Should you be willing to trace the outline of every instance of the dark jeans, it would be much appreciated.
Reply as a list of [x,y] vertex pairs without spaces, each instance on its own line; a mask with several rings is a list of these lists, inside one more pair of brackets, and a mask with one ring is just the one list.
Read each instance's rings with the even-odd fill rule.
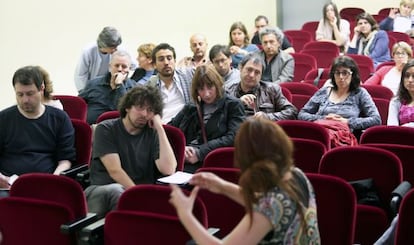
[[184,172],[195,173],[196,170],[202,166],[202,162],[200,162],[193,164],[189,163],[185,163],[184,168]]

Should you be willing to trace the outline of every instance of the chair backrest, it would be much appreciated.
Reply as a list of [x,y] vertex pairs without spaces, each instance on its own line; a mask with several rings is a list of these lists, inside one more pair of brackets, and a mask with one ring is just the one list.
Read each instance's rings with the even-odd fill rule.
[[312,40],[315,40],[316,32],[317,28],[319,24],[319,21],[310,21],[303,23],[303,24],[301,28],[301,30],[307,31],[311,34]]
[[119,111],[108,111],[106,112],[105,112],[98,116],[97,121],[96,119],[96,123],[100,123],[101,122],[108,119],[112,119],[120,117],[120,115]]
[[381,118],[381,123],[382,125],[386,125],[387,123],[389,109],[389,105],[390,101],[385,99],[379,98],[374,98],[376,97],[372,98],[377,108]]
[[330,138],[327,129],[323,126],[310,121],[294,120],[282,120],[276,122],[280,125],[289,137],[294,138],[302,138],[314,140],[321,142],[326,148],[328,151],[331,147]]
[[299,168],[306,173],[318,173],[319,164],[320,160],[327,150],[324,144],[318,141],[309,139],[297,138],[291,138],[293,142],[294,146],[294,151],[293,155],[295,166]]
[[[244,207],[234,201],[223,195],[213,193],[204,189],[200,189],[198,195],[203,201],[206,207],[208,215],[208,223],[210,227],[214,227],[220,229],[218,236],[223,237],[230,233],[234,228],[241,220],[245,213]],[[235,168],[199,168],[196,173],[203,172],[211,172],[226,180],[234,183],[238,183],[238,179],[240,174],[240,170]]]
[[[306,74],[303,82],[305,83],[312,84],[318,87],[319,88],[321,88],[329,78],[330,70],[330,68],[320,68],[318,69],[313,69],[311,70]],[[315,85],[315,80],[318,76],[319,70],[320,69],[321,73],[319,79]]]
[[340,10],[339,13],[341,17],[341,18],[345,19],[349,21],[355,20],[358,14],[366,12],[365,11],[364,9],[357,7],[345,7]]
[[121,244],[125,245],[148,244],[185,244],[192,239],[178,218],[162,214],[142,212],[130,211],[122,211],[119,210],[108,213],[105,219],[104,234],[104,240],[106,245],[116,245]]
[[393,6],[393,8],[389,7],[384,7],[386,8],[382,8],[378,11],[378,15],[385,16],[386,18],[389,14],[390,10],[394,8]]
[[414,137],[414,128],[406,127],[395,126],[377,125],[379,126],[374,126],[367,129],[363,132],[360,138],[360,144],[375,143],[385,143],[394,144],[407,145],[414,146],[414,141],[412,140]]
[[381,148],[389,151],[394,153],[400,160],[402,165],[403,175],[403,180],[406,181],[410,182],[412,185],[414,182],[414,160],[413,156],[414,150],[414,146],[404,145],[393,144],[383,143],[363,143],[363,145],[373,147]]
[[376,98],[387,99],[389,102],[394,95],[393,93],[388,87],[376,85],[372,85],[362,84],[361,87],[365,88],[367,91],[371,96],[371,97]]
[[234,166],[234,147],[221,147],[213,150],[208,153],[204,159],[203,163],[203,167],[214,167],[233,168]]
[[351,57],[356,63],[358,67],[360,75],[360,78],[362,82],[366,81],[374,72],[374,63],[372,59],[369,56],[356,54],[347,54],[347,56]]
[[302,53],[314,56],[317,61],[318,68],[329,68],[331,65],[333,61],[339,54],[339,48],[338,51],[330,49],[326,49],[326,50],[322,48],[318,49],[306,49],[306,44],[305,47],[301,52]]
[[286,88],[290,91],[292,95],[298,94],[303,95],[307,95],[311,96],[318,91],[318,88],[316,86],[309,84],[305,83],[287,82],[284,82],[280,83],[280,86]]
[[76,163],[73,163],[74,166],[86,164],[90,164],[91,157],[92,151],[92,129],[90,125],[85,121],[80,120],[76,119],[71,119],[71,121],[75,131],[75,139],[76,159]]
[[311,55],[306,54],[302,53],[293,53],[291,54],[295,61],[294,72],[293,82],[299,82],[303,81],[306,75],[310,70],[317,69],[317,62],[315,58]]
[[377,71],[381,68],[385,66],[393,66],[395,65],[395,61],[386,61],[388,62],[383,62],[378,65],[377,64],[376,71]]
[[286,99],[290,102],[292,102],[292,95],[291,93],[287,88],[281,87],[281,89],[283,96],[285,96]]
[[312,35],[308,31],[302,30],[285,30],[284,33],[287,36],[292,40],[292,45],[295,50],[295,52],[300,52],[303,48],[305,44],[311,41],[312,41]]
[[177,128],[173,126],[164,124],[163,126],[173,151],[176,158],[177,164],[176,170],[179,171],[183,171],[184,167],[185,159],[185,151],[186,141],[184,133],[178,128]]
[[324,155],[321,160],[319,169],[319,173],[331,175],[339,177],[349,181],[353,181],[372,178],[373,180],[379,196],[385,207],[389,207],[388,203],[391,199],[391,193],[402,181],[402,166],[400,161],[396,155],[386,150],[372,147],[362,146],[343,146],[341,147],[333,148]]
[[75,220],[73,214],[67,206],[56,202],[20,197],[7,197],[0,199],[0,237],[0,242],[2,245],[25,244],[62,244],[67,245],[74,244],[75,241],[73,236],[62,234],[60,231],[60,226],[73,220]]
[[87,104],[83,98],[77,96],[67,95],[54,95],[54,98],[60,100],[63,106],[64,111],[66,111],[68,115],[71,119],[78,119],[84,121],[86,121],[87,115]]
[[318,221],[318,226],[321,238],[321,244],[327,244],[348,245],[353,244],[356,218],[356,200],[355,193],[351,185],[344,180],[337,177],[327,175],[315,174],[306,174],[314,189],[316,197]]
[[[130,211],[137,211],[154,213],[161,214],[173,217],[177,217],[176,210],[169,202],[171,190],[169,186],[165,185],[161,185],[141,184],[128,189],[123,193],[120,198],[118,203],[117,210]],[[193,209],[193,213],[203,226],[208,227],[207,217],[207,213],[203,202],[198,198],[196,198]],[[187,195],[188,191],[184,190]]]
[[395,237],[395,245],[401,245],[414,244],[414,237],[412,233],[414,224],[414,190],[412,190],[406,194],[401,203],[400,207],[398,220]]
[[82,188],[80,184],[74,180],[68,177],[42,173],[30,173],[19,176],[10,189],[10,197],[20,197],[52,202],[58,203],[68,208],[73,214],[75,218],[81,218],[86,216],[87,210],[86,199]]
[[410,36],[406,33],[400,32],[391,31],[387,31],[388,36],[390,36],[394,37],[397,41],[397,42],[402,41],[406,42],[408,44],[412,43],[411,42]]
[[[393,46],[396,45],[394,44],[398,42],[396,38],[394,36],[388,35],[389,41],[388,46],[391,57],[393,52]],[[378,65],[377,68],[375,69],[378,69]],[[382,62],[385,63],[387,62]],[[390,60],[389,62],[391,62]]]

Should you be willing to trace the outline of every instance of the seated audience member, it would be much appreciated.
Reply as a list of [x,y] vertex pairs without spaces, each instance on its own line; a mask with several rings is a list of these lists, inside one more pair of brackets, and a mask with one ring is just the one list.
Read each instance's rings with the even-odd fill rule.
[[[108,65],[111,59],[111,54],[118,50],[125,50],[119,47],[122,42],[121,34],[115,27],[106,26],[100,33],[97,39],[96,43],[93,43],[86,46],[82,52],[81,56],[76,68],[74,78],[76,87],[79,93],[85,86],[87,82],[97,77],[102,76],[107,74],[108,70]],[[131,70],[135,70],[137,66],[135,59],[130,61],[131,66]]]
[[360,87],[360,77],[358,68],[354,60],[347,56],[338,56],[333,62],[330,72],[330,80],[327,81],[328,85],[323,87],[316,92],[304,106],[299,113],[298,119],[307,121],[328,120],[335,122],[339,122],[348,126],[351,132],[364,130],[372,126],[381,124],[381,119],[377,108],[370,95],[364,88]]
[[60,100],[54,98],[52,94],[53,92],[53,85],[48,72],[43,68],[39,66],[37,66],[37,69],[41,72],[44,84],[45,87],[43,92],[42,103],[45,105],[47,105],[63,110],[63,106]]
[[161,91],[164,107],[163,106],[162,119],[163,123],[168,123],[184,106],[186,104],[191,102],[190,89],[194,68],[184,68],[176,69],[175,63],[176,57],[175,49],[167,43],[161,43],[155,47],[152,53],[152,59],[155,64],[155,67],[158,73],[150,78],[148,85],[157,87]]
[[323,10],[323,18],[319,22],[316,32],[316,41],[324,41],[331,42],[335,44],[339,47],[341,52],[346,52],[347,50],[350,37],[350,25],[348,21],[344,19],[341,19],[338,10],[337,6],[333,2],[329,2],[324,5]]
[[378,25],[374,18],[370,14],[366,13],[360,13],[356,18],[356,26],[354,29],[354,34],[351,41],[349,45],[348,52],[350,54],[359,54],[363,55],[368,56],[372,59],[374,63],[374,68],[378,65],[383,62],[390,61],[391,59],[388,46],[389,44],[388,34],[382,30],[378,30]]
[[[235,161],[240,169],[241,173],[238,185],[234,183],[224,180],[212,173],[204,172],[195,174],[190,180],[190,184],[195,186],[190,196],[186,196],[177,185],[172,185],[170,202],[176,209],[179,219],[197,244],[321,244],[318,226],[316,201],[314,189],[304,173],[293,165],[293,145],[290,139],[278,125],[266,119],[249,119],[241,125],[235,140]],[[208,233],[206,229],[197,221],[192,212],[193,203],[200,188],[205,189],[211,192],[224,195],[245,207],[246,213],[235,228],[228,234],[222,234],[226,237],[222,240]]]
[[102,217],[108,212],[115,209],[120,196],[124,190],[139,184],[154,184],[158,176],[174,174],[177,164],[175,157],[161,122],[162,100],[158,89],[148,86],[137,86],[130,90],[122,98],[118,106],[121,117],[104,121],[96,126],[94,137],[93,154],[90,169],[90,177],[91,185],[84,190],[87,199],[89,211],[95,213]]
[[222,77],[223,77],[224,81],[224,87],[227,87],[234,83],[238,83],[240,80],[240,73],[239,69],[233,68],[231,65],[232,60],[231,59],[231,53],[228,47],[224,45],[220,45],[219,44],[215,45],[211,48],[209,53],[209,57],[215,68]]
[[190,48],[193,54],[193,56],[191,56],[185,57],[178,62],[177,67],[190,67],[195,68],[200,65],[204,64],[208,64],[210,63],[207,57],[207,54],[208,44],[205,36],[201,34],[195,34],[191,36],[190,41]]
[[412,57],[412,49],[410,45],[405,42],[400,41],[393,45],[392,52],[393,60],[395,61],[395,65],[384,66],[379,69],[368,79],[363,83],[369,85],[381,85],[387,87],[397,96],[397,93],[401,78],[401,72],[404,66]]
[[394,8],[390,9],[389,16],[384,19],[379,23],[379,27],[381,30],[390,31],[401,32],[406,33],[412,36],[414,32],[413,28],[414,26],[414,15],[413,17],[412,12],[414,5],[414,0],[401,0],[400,3],[399,8]]
[[169,124],[179,128],[184,132],[187,144],[185,151],[185,171],[189,172],[193,172],[200,167],[206,155],[211,151],[217,148],[227,146],[232,146],[234,142],[234,138],[240,124],[245,118],[245,114],[243,106],[239,100],[225,93],[223,86],[223,79],[213,66],[209,65],[200,65],[196,70],[192,81],[191,90],[192,99],[196,104],[187,104],[173,119]]
[[[14,73],[12,81],[15,92],[17,104],[5,109],[0,112],[0,158],[0,188],[8,188],[9,177],[15,174],[20,175],[27,173],[37,172],[52,173],[58,175],[63,171],[69,169],[76,156],[74,145],[74,129],[68,115],[63,111],[54,107],[49,106],[42,104],[42,97],[45,87],[42,74],[38,67],[34,66],[27,66],[19,69]],[[8,195],[3,192],[0,191],[0,196]]]
[[[259,31],[264,27],[269,25],[269,22],[267,17],[262,15],[260,15],[255,18],[255,29],[252,36],[251,43],[257,45],[259,48],[260,50],[262,47],[261,42],[259,36]],[[286,52],[289,53],[295,53],[295,51],[288,39],[284,34],[283,39],[281,45],[281,49]]]
[[154,75],[155,70],[154,67],[152,60],[152,50],[154,49],[155,45],[151,43],[146,43],[148,44],[143,44],[139,46],[137,50],[138,54],[137,60],[138,62],[138,66],[140,66],[136,69],[131,77],[131,79],[136,81],[139,84],[143,85],[147,84],[151,76]]
[[399,89],[397,95],[391,101],[389,106],[389,110],[387,124],[388,125],[405,126],[414,127],[414,72],[414,60],[410,60],[404,67],[402,71],[402,75],[400,81]]
[[242,22],[234,22],[230,28],[229,35],[229,48],[232,55],[232,65],[234,68],[238,68],[240,62],[244,56],[250,53],[256,52],[260,50],[259,49],[256,45],[250,43],[250,41],[247,30],[245,26]]
[[263,60],[265,65],[262,75],[261,80],[264,81],[278,83],[284,82],[288,82],[292,81],[294,72],[294,61],[293,57],[289,54],[283,51],[281,51],[280,47],[283,37],[283,32],[278,28],[269,27],[265,27],[260,30],[259,34],[263,49],[259,54]]
[[119,99],[130,89],[136,85],[136,82],[128,77],[128,73],[130,69],[130,62],[131,58],[127,52],[123,51],[116,51],[112,56],[109,65],[109,71],[106,75],[98,77],[90,81],[88,81],[84,89],[80,92],[79,96],[83,98],[88,105],[87,122],[90,124],[94,124],[101,113],[108,111],[116,110]]
[[282,93],[280,86],[275,83],[261,81],[262,73],[264,66],[264,61],[258,54],[253,53],[246,55],[240,63],[241,82],[233,84],[226,89],[228,93],[240,99],[244,105],[246,113],[246,115],[256,117],[263,117],[275,121],[287,119],[296,119],[297,114],[298,112],[296,107],[290,103]]

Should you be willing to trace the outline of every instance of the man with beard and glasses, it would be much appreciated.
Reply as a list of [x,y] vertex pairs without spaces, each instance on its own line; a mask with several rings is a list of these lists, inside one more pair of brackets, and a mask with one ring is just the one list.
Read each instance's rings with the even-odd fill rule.
[[[5,109],[0,112],[0,188],[4,189],[8,189],[14,177],[10,176],[35,172],[52,173],[58,175],[63,171],[69,169],[76,156],[74,145],[74,129],[68,115],[63,111],[54,107],[49,106],[42,104],[42,99],[45,88],[45,83],[41,72],[38,66],[27,66],[19,69],[15,72],[12,81],[15,92],[17,104]],[[0,191],[0,196],[8,196],[7,191]]]
[[187,104],[191,102],[190,89],[191,83],[195,68],[193,67],[180,68],[176,69],[176,56],[175,49],[167,43],[161,43],[154,48],[152,54],[152,60],[158,73],[150,78],[148,85],[149,86],[157,87],[161,93],[164,106],[162,114],[163,114],[162,123],[167,123]]
[[163,175],[169,175],[175,172],[177,164],[174,154],[164,130],[161,118],[163,103],[158,89],[150,86],[137,86],[128,91],[121,99],[118,108],[121,118],[106,120],[97,125],[94,136],[93,154],[90,171],[90,179],[91,185],[85,190],[89,211],[95,213],[102,217],[108,212],[115,209],[119,198],[123,191],[138,184],[153,184],[157,178]]

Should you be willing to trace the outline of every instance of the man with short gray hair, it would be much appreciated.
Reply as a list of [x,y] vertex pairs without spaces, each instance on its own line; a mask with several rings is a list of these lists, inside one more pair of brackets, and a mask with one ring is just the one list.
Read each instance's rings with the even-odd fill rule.
[[280,29],[276,27],[264,27],[259,31],[259,35],[262,45],[263,50],[259,53],[265,64],[261,79],[263,81],[273,82],[278,84],[282,82],[290,82],[293,80],[294,70],[294,60],[292,56],[284,51],[281,50],[281,45],[284,35]]
[[[75,71],[75,83],[76,87],[79,92],[83,89],[88,81],[100,76],[108,74],[108,65],[110,61],[111,56],[114,52],[118,50],[118,46],[121,45],[122,41],[121,34],[116,28],[109,26],[103,28],[98,37],[96,42],[87,46],[83,51]],[[130,63],[131,65],[131,70],[134,70],[137,66],[135,59],[131,59]]]

